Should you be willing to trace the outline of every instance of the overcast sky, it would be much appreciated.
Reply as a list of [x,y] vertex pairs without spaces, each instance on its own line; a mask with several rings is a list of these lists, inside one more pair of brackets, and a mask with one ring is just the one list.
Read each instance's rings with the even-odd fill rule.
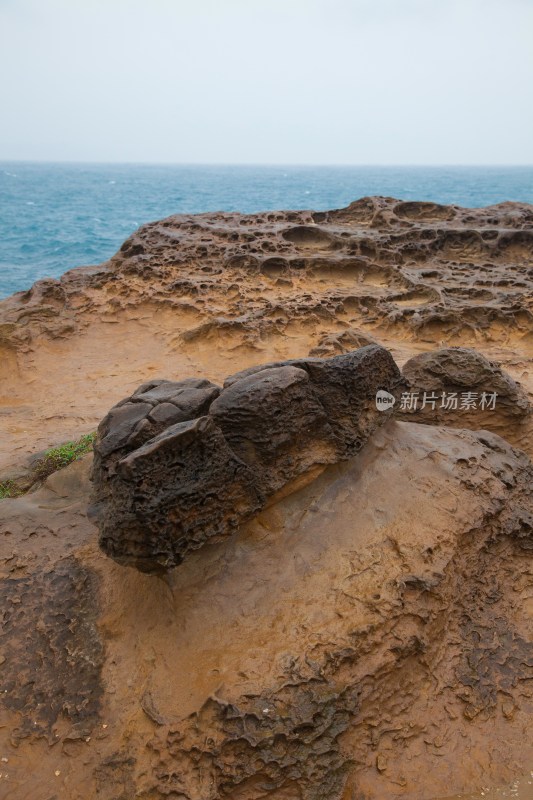
[[532,164],[533,156],[533,0],[142,0],[0,0],[0,159],[209,163],[367,164]]

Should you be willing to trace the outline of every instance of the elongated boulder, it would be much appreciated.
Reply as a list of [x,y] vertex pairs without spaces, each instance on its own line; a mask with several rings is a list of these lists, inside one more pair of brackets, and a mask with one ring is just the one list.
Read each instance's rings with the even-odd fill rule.
[[99,426],[92,477],[94,490],[89,513],[99,526],[101,549],[120,564],[134,566],[145,572],[160,572],[179,565],[190,552],[232,534],[240,524],[261,510],[272,496],[315,467],[344,461],[359,451],[374,429],[390,416],[390,411],[377,411],[375,400],[377,390],[397,391],[402,379],[390,352],[374,344],[346,354],[327,359],[312,358],[267,364],[230,377],[223,390],[206,380],[156,381],[140,386],[133,395],[114,406]]

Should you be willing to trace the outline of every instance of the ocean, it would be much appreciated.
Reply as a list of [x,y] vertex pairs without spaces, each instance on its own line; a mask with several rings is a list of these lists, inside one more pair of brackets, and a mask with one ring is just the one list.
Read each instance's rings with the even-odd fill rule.
[[533,203],[533,167],[365,167],[211,166],[7,163],[0,162],[0,298],[28,288],[36,280],[47,276],[57,277],[72,267],[99,263],[113,255],[131,232],[141,224],[173,214],[223,210],[247,212],[276,209],[326,209],[344,206],[363,196],[380,194],[401,198],[478,207],[509,200]]

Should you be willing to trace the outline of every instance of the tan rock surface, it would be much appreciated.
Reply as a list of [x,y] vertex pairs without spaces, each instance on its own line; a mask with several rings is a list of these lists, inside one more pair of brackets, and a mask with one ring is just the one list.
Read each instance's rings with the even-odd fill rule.
[[[401,399],[397,409],[405,418],[427,423],[461,428],[488,429],[498,434],[514,445],[530,449],[533,443],[531,437],[533,427],[531,417],[533,407],[524,388],[515,382],[507,372],[473,348],[456,347],[438,349],[418,354],[404,364],[403,375],[409,385],[408,399],[412,395],[416,397],[416,404],[408,400],[402,405]],[[473,401],[471,408],[469,398]]]
[[[508,783],[533,769],[532,685],[533,680],[531,541],[532,531],[531,462],[494,434],[389,421],[353,460],[318,471],[314,480],[279,498],[228,541],[201,549],[165,579],[115,565],[98,549],[96,529],[87,519],[89,457],[49,477],[41,489],[0,504],[3,599],[0,682],[0,796],[15,800],[132,800],[219,800],[382,800],[426,800]],[[370,197],[336,213],[283,212],[243,217],[232,213],[173,218],[142,227],[105,266],[72,271],[0,303],[0,419],[3,427],[0,478],[23,467],[30,454],[93,430],[112,405],[151,378],[206,377],[220,384],[227,374],[265,362],[348,351],[375,340],[389,348],[400,365],[416,354],[452,345],[472,347],[502,366],[527,392],[532,390],[531,252],[533,209],[514,203],[474,211]],[[520,434],[520,445],[532,455],[531,427]]]
[[53,475],[38,492],[2,503],[5,662],[2,666],[2,688],[7,690],[1,721],[2,752],[9,758],[9,798],[143,797],[240,798],[426,798],[514,777],[532,757],[531,639],[531,463],[494,435],[402,423],[388,423],[352,462],[327,468],[317,480],[262,513],[229,542],[202,550],[164,580],[116,565],[98,550],[96,532],[85,516],[88,459]]

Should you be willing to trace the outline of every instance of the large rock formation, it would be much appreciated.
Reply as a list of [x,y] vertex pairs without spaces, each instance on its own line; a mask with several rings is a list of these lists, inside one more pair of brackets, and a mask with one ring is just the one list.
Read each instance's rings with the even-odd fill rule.
[[152,572],[174,568],[191,551],[230,535],[239,525],[260,510],[273,495],[315,467],[346,460],[358,452],[376,426],[386,421],[389,412],[378,412],[375,400],[378,390],[396,391],[400,383],[400,374],[389,352],[375,344],[347,354],[326,359],[302,359],[263,365],[229,377],[223,390],[206,380],[156,381],[141,385],[132,396],[116,405],[99,425],[93,473],[95,489],[91,515],[99,523],[101,549],[121,564],[135,566],[143,571]]
[[46,279],[0,303],[0,372],[2,413],[4,451],[0,452],[0,480],[24,463],[28,450],[34,452],[93,430],[113,403],[147,379],[163,375],[205,376],[218,384],[231,372],[264,362],[345,352],[376,340],[391,351],[399,364],[421,350],[453,345],[472,346],[502,363],[515,379],[531,382],[532,328],[533,207],[512,202],[475,209],[374,197],[359,199],[346,208],[329,211],[279,211],[245,215],[232,212],[174,216],[141,226],[106,264],[71,270],[58,280]]
[[[438,369],[444,386],[469,390],[453,365],[492,384],[496,362],[527,392],[533,391],[532,252],[533,207],[511,202],[480,210],[366,197],[343,210],[183,215],[144,225],[107,264],[75,270],[0,302],[0,478],[18,474],[30,455],[92,431],[120,396],[127,398],[101,428],[95,468],[103,525],[121,481],[127,498],[136,504],[128,474],[140,478],[135,488],[150,520],[143,481],[151,482],[157,504],[169,488],[161,464],[175,452],[172,428],[186,426],[178,441],[217,443],[212,469],[224,474],[223,507],[240,521],[233,533],[194,552],[190,546],[180,568],[155,577],[118,565],[99,548],[97,528],[87,519],[90,457],[50,476],[36,492],[0,502],[0,577],[4,599],[0,643],[0,796],[22,800],[424,800],[461,794],[510,783],[526,773],[524,800],[529,800],[533,746],[531,622],[532,467],[527,457],[493,433],[446,428],[438,423],[493,427],[533,455],[533,427],[520,392],[508,384],[506,413],[450,415],[443,420],[414,415],[376,428],[360,451],[344,462],[313,468],[276,490],[277,480],[291,475],[290,452],[303,470],[305,458],[335,451],[319,418],[316,440],[302,432],[302,449],[281,437],[270,442],[252,398],[269,377],[256,369],[262,364],[284,377],[293,398],[308,385],[301,368],[315,389],[316,358],[341,354],[378,341],[401,363],[452,346],[474,348],[491,362],[489,373],[478,356],[423,358],[406,368],[414,385],[434,387]],[[240,512],[256,500],[238,484],[229,509],[227,458],[244,474],[257,473],[274,494],[244,523]],[[132,528],[117,505],[118,530],[108,529],[109,541],[118,553],[145,553],[146,533],[132,504]],[[226,416],[241,382],[245,386],[242,420]],[[259,438],[251,449],[242,431],[255,420]],[[205,477],[205,458],[198,452],[188,465]],[[193,377],[186,383],[154,380],[160,375]],[[349,423],[327,410],[344,436]],[[177,526],[166,522],[173,554]],[[121,529],[135,535],[121,543]]]
[[317,479],[268,507],[224,541],[190,554],[181,567],[160,578],[121,568],[99,550],[96,531],[86,518],[88,463],[79,462],[47,479],[46,486],[33,494],[0,503],[0,566],[4,601],[0,703],[0,780],[5,796],[20,800],[131,800],[263,800],[429,800],[513,780],[528,771],[532,762],[533,651],[531,642],[532,464],[496,435],[391,421],[373,433],[364,448],[349,461],[327,467]]

